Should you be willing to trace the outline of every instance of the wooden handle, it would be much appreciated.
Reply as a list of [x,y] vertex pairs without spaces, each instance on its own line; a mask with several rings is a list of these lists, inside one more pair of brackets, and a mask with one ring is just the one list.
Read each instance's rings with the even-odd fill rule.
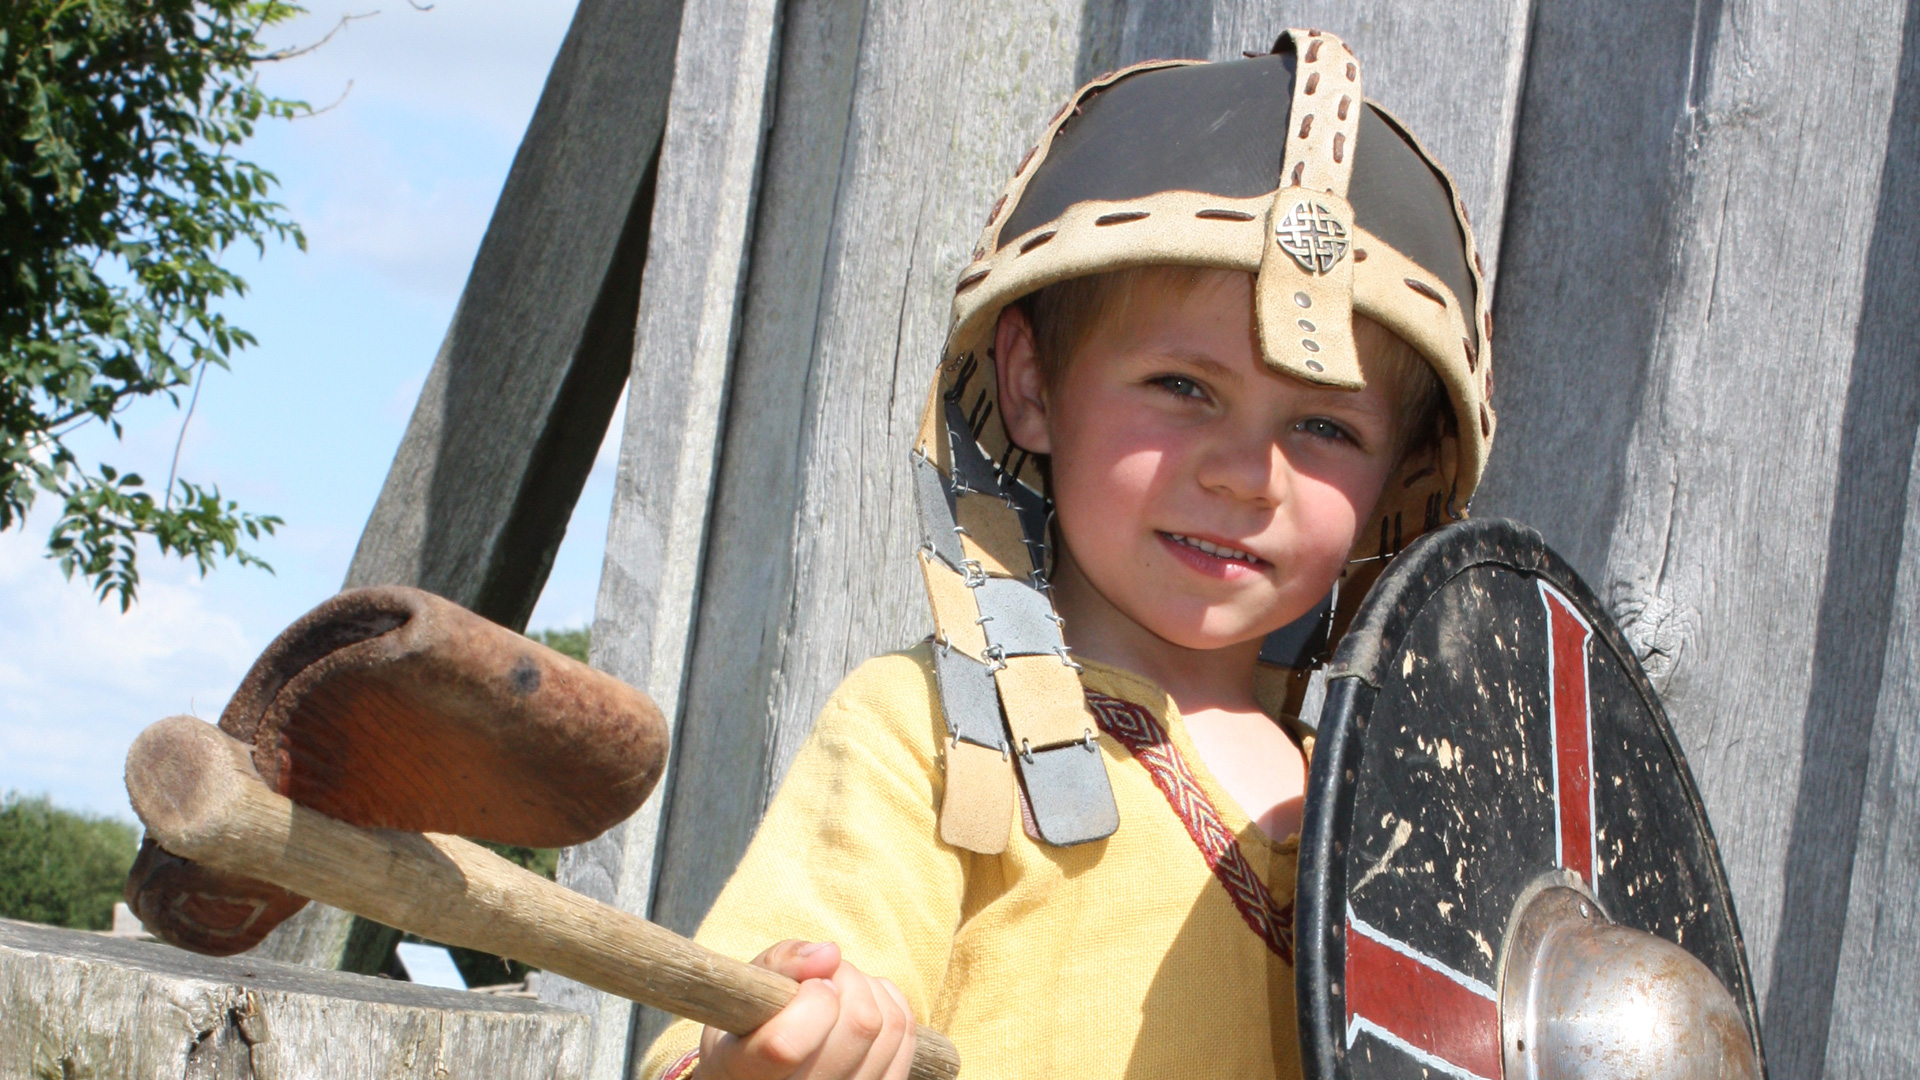
[[[136,739],[129,753],[126,780],[132,805],[155,840],[168,851],[221,870],[254,877],[425,938],[506,956],[620,996],[738,1034],[754,1030],[778,1013],[797,994],[798,984],[783,976],[721,955],[639,917],[565,889],[459,837],[357,828],[302,807],[270,790],[254,772],[246,746],[197,718],[177,716],[153,724]],[[919,1026],[912,1076],[921,1080],[950,1080],[958,1074],[958,1053],[942,1034]]]

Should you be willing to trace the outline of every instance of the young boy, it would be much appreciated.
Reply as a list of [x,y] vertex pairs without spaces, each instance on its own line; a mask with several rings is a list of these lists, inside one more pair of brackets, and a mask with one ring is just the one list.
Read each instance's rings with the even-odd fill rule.
[[802,981],[794,1003],[746,1037],[678,1023],[658,1039],[643,1067],[645,1077],[905,1077],[918,1021],[951,1037],[968,1077],[1298,1076],[1290,913],[1310,736],[1295,720],[1307,668],[1328,649],[1386,557],[1465,507],[1492,438],[1483,293],[1465,220],[1447,178],[1399,126],[1361,98],[1357,60],[1333,37],[1296,30],[1267,57],[1214,65],[1154,61],[1096,80],[1070,101],[1017,172],[958,286],[953,326],[913,459],[925,545],[918,555],[935,617],[932,642],[863,664],[829,700],[742,863],[699,932],[701,941]]

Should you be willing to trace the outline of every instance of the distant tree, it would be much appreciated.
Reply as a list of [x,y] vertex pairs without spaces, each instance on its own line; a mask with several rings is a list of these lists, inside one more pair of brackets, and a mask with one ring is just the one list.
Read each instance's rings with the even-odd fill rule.
[[139,843],[136,829],[123,821],[55,808],[46,797],[27,798],[11,792],[0,800],[0,917],[58,925],[78,929],[105,929],[111,927],[113,904],[120,899]]
[[246,282],[220,261],[234,243],[263,251],[269,237],[306,246],[301,231],[268,196],[274,176],[232,155],[264,117],[293,117],[306,107],[264,93],[254,81],[255,65],[291,54],[266,49],[261,33],[304,10],[279,0],[7,0],[0,4],[0,530],[17,526],[42,492],[61,505],[47,545],[66,575],[83,574],[103,600],[115,597],[124,611],[136,598],[138,542],[150,537],[162,552],[193,559],[203,576],[219,558],[265,567],[242,543],[272,532],[282,519],[244,511],[217,490],[170,474],[164,488],[151,491],[141,476],[102,462],[90,473],[66,442],[82,427],[103,423],[119,438],[121,412],[137,400],[163,394],[179,407],[182,395],[255,338],[213,309],[220,298],[245,294]]
[[552,649],[584,663],[588,662],[591,631],[587,626],[575,629],[550,629],[534,632],[531,637]]

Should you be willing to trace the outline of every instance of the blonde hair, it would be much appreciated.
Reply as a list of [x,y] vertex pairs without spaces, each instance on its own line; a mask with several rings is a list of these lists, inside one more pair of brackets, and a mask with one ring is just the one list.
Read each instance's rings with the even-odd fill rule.
[[[1034,336],[1037,365],[1047,386],[1055,388],[1070,362],[1098,324],[1127,304],[1141,287],[1150,283],[1184,297],[1214,275],[1238,272],[1207,267],[1150,265],[1067,279],[1022,297],[1013,304],[1028,320]],[[1438,441],[1447,412],[1447,400],[1433,367],[1417,349],[1387,328],[1357,313],[1353,316],[1356,345],[1370,374],[1384,379],[1394,394],[1396,457],[1401,459]]]

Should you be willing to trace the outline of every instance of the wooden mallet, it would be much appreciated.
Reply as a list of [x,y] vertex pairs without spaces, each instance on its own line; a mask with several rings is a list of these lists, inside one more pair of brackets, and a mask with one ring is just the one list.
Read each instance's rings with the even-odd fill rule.
[[[353,825],[444,833],[536,848],[583,843],[633,814],[656,782],[665,759],[668,730],[652,701],[632,687],[432,594],[412,588],[378,587],[343,591],[293,623],[258,658],[220,716],[219,729],[246,745],[254,770],[272,790],[304,806]],[[166,850],[147,838],[125,888],[128,904],[151,931],[176,946],[215,956],[248,951],[308,900],[253,877],[222,871]]]
[[[756,1029],[792,1000],[799,986],[785,977],[718,954],[636,916],[586,898],[516,866],[478,845],[419,823],[445,822],[467,834],[518,843],[585,840],[632,811],[604,821],[612,803],[637,805],[658,775],[666,747],[655,710],[642,694],[620,687],[645,707],[625,718],[572,704],[509,723],[476,707],[498,696],[493,674],[502,656],[522,647],[497,635],[511,634],[445,602],[420,594],[398,597],[409,616],[380,633],[415,625],[414,649],[395,639],[322,677],[311,655],[269,700],[310,673],[322,691],[301,695],[300,723],[281,723],[279,736],[239,738],[224,716],[220,728],[191,717],[169,717],[142,732],[129,752],[126,780],[133,807],[148,828],[148,876],[128,886],[161,913],[245,905],[247,889],[315,899],[430,939],[510,957],[606,991],[735,1033]],[[556,788],[552,777],[534,780],[533,791],[556,799],[553,809],[517,785],[544,760],[576,781],[580,757],[596,768],[624,761],[629,784],[615,796]],[[958,1056],[944,1035],[919,1027],[912,1075],[926,1080],[957,1075]],[[569,660],[537,656],[542,680],[582,678]],[[531,675],[511,685],[524,657],[506,656],[509,694],[530,690]],[[211,898],[180,889],[210,882],[226,892]],[[355,782],[353,762],[391,784]],[[619,752],[604,752],[610,730]],[[263,757],[277,782],[264,777]]]

